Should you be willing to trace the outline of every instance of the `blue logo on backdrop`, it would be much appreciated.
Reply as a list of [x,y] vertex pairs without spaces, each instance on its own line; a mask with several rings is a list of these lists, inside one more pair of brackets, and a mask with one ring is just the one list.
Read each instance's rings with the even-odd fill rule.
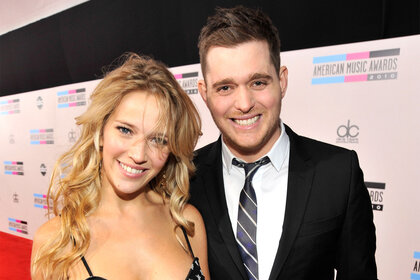
[[416,251],[415,251],[413,256],[414,260],[414,264],[413,271],[411,274],[410,279],[413,280],[420,280],[420,252]]
[[86,104],[86,90],[85,88],[81,88],[79,89],[69,90],[57,92],[57,106],[59,109],[72,107],[85,106]]
[[345,53],[313,57],[313,70],[312,85],[355,82],[375,81],[397,79],[398,73],[398,57],[400,54],[400,48],[393,48],[395,49],[390,49],[350,53]]
[[0,101],[0,115],[4,115],[19,114],[20,112],[20,99],[13,99],[9,100],[4,100]]
[[28,225],[27,221],[19,220],[12,218],[8,218],[9,230],[25,234],[28,234]]
[[49,144],[54,144],[54,129],[50,128],[51,129],[31,129],[30,132],[30,144],[34,145]]
[[24,163],[19,161],[4,161],[4,174],[9,175],[19,175],[23,176],[24,174]]

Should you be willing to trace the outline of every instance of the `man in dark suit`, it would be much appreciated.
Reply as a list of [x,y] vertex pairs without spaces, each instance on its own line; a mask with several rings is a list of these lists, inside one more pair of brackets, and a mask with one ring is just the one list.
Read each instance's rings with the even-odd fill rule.
[[277,30],[266,15],[259,11],[239,6],[231,9],[217,9],[215,15],[209,18],[199,37],[200,60],[204,79],[198,82],[199,91],[221,133],[221,137],[217,141],[197,150],[195,160],[197,170],[191,181],[191,203],[199,209],[205,221],[208,243],[209,265],[212,279],[282,279],[286,280],[315,279],[327,280],[334,279],[334,268],[337,272],[337,279],[377,279],[375,257],[376,241],[371,204],[355,152],[297,135],[280,120],[281,103],[287,88],[288,69],[280,64],[280,43]]

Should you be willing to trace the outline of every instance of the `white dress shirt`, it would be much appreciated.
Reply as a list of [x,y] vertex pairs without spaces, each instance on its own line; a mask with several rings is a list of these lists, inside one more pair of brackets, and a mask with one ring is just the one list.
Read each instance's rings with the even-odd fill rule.
[[[281,134],[267,155],[270,159],[270,163],[260,167],[254,176],[252,182],[256,195],[258,208],[257,213],[257,249],[259,269],[259,280],[265,280],[269,278],[277,251],[282,231],[285,210],[287,190],[289,158],[290,143],[288,135],[285,132],[284,124],[281,121]],[[236,238],[239,199],[245,180],[245,172],[243,168],[233,165],[231,160],[235,157],[223,141],[222,136],[222,150],[223,172],[224,187],[226,196],[226,200],[233,231]],[[237,157],[239,161],[245,161]]]

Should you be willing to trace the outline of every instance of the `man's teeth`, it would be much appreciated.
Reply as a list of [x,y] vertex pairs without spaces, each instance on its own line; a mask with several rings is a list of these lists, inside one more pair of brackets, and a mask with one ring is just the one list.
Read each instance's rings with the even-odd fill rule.
[[143,172],[144,170],[135,169],[125,165],[122,163],[120,163],[120,165],[123,169],[129,173],[135,174],[139,174]]
[[235,119],[234,120],[236,123],[242,126],[250,125],[256,122],[259,118],[258,114],[257,116],[256,116],[252,118],[243,120]]

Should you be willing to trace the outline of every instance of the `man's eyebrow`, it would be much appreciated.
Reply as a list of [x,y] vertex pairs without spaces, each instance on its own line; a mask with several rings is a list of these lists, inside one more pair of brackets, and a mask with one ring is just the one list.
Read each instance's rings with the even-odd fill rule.
[[266,79],[271,81],[272,80],[273,80],[272,76],[268,74],[264,73],[255,73],[249,77],[249,81],[260,79]]
[[[250,81],[256,80],[259,79],[273,80],[272,76],[266,73],[254,73],[247,79]],[[235,84],[235,81],[231,78],[225,78],[212,84],[212,88],[217,88],[223,85],[231,84]]]
[[212,83],[212,88],[216,88],[223,85],[230,84],[234,84],[234,80],[231,78],[227,78],[223,79],[214,83],[213,85]]

